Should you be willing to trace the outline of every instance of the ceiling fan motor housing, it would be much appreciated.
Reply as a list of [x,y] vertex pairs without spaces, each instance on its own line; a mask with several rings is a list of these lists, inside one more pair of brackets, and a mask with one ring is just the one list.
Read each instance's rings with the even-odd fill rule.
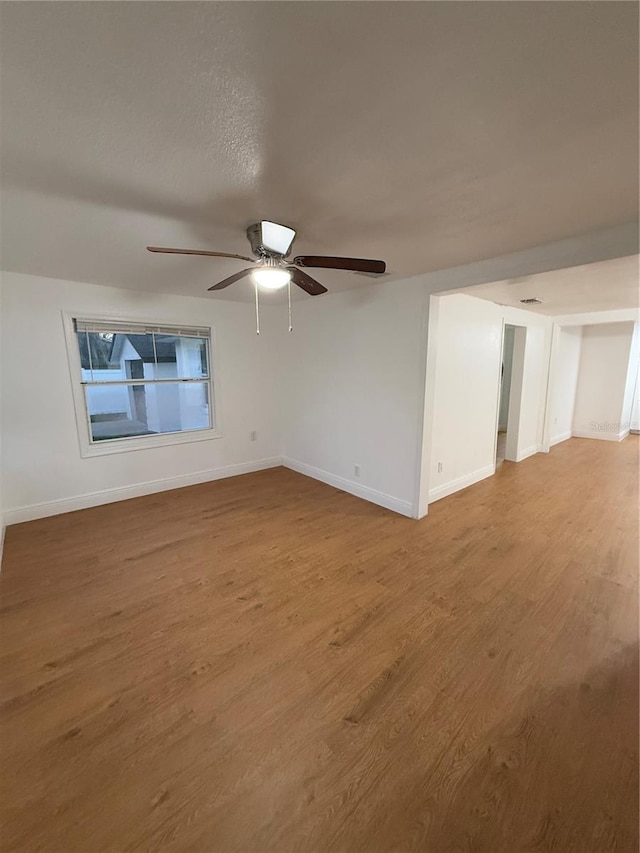
[[279,224],[268,221],[262,221],[250,226],[247,230],[247,234],[253,253],[259,258],[267,258],[272,257],[281,258],[286,257],[289,253],[296,234],[295,230]]

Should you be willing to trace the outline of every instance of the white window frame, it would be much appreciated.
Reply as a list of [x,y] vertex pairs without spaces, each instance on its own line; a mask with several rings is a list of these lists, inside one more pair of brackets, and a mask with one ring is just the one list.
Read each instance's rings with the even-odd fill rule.
[[85,458],[222,438],[221,420],[216,398],[216,383],[214,376],[217,363],[214,329],[198,323],[196,327],[207,332],[208,381],[208,386],[210,414],[210,426],[202,429],[104,440],[97,442],[93,441],[90,420],[82,378],[80,355],[74,321],[109,323],[126,323],[161,327],[179,333],[180,329],[196,328],[193,323],[184,323],[179,326],[172,322],[109,315],[98,312],[90,316],[83,312],[62,311],[62,315],[80,452],[81,457]]

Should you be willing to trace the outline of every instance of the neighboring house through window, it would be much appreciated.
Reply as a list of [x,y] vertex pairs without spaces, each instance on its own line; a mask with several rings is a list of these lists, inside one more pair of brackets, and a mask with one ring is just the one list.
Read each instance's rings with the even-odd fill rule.
[[211,374],[211,337],[209,329],[160,326],[116,321],[70,318],[69,343],[75,350],[75,358],[71,358],[76,409],[82,408],[85,431],[84,442],[80,422],[81,440],[87,455],[206,437],[216,437]]

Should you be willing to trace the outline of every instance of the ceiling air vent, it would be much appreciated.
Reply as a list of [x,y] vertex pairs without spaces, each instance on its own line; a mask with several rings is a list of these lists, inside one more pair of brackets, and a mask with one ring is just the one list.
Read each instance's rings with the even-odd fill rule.
[[532,297],[530,298],[521,299],[520,301],[521,303],[529,305],[530,304],[542,304],[542,300],[536,297]]

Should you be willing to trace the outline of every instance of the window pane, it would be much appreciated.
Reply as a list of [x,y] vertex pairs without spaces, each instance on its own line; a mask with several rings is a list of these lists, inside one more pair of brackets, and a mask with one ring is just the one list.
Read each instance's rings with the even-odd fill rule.
[[91,427],[92,441],[99,441],[138,436],[205,429],[211,425],[208,391],[208,381],[187,383],[171,382],[158,384],[136,385],[85,386],[86,398]]
[[208,377],[207,351],[205,338],[186,337],[171,335],[154,335],[155,342],[156,360],[155,366],[149,365],[149,370],[144,374],[154,379],[183,378],[196,379]]
[[113,381],[123,377],[119,376],[120,364],[112,358],[115,340],[118,336],[112,333],[78,332],[77,337],[80,356],[82,377],[82,381],[97,381],[103,380]]
[[90,332],[78,332],[77,337],[80,355],[83,381],[120,381],[128,379],[193,379],[208,378],[207,340],[202,338],[174,335],[163,335],[128,333]]

